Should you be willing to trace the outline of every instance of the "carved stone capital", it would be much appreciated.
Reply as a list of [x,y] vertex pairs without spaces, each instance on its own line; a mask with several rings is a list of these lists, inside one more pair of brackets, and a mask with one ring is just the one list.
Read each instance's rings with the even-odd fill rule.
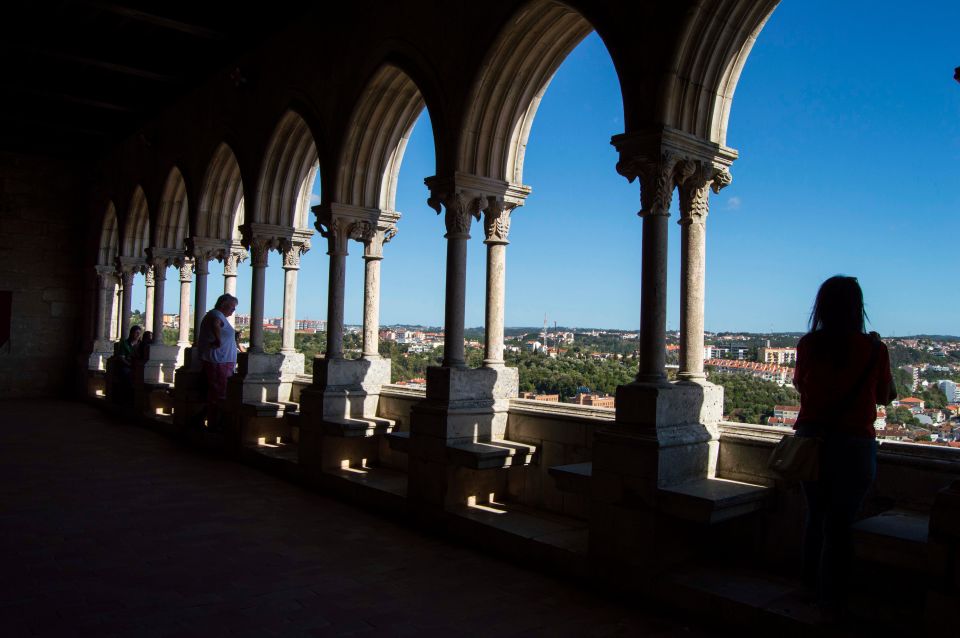
[[283,258],[283,268],[286,270],[295,269],[299,269],[301,256],[310,250],[310,241],[300,241],[284,239],[280,241],[280,248]]
[[333,256],[346,256],[348,253],[348,241],[351,235],[351,228],[356,223],[347,218],[333,216],[322,223],[318,219],[317,227],[322,237],[326,238],[328,242],[328,250],[327,254]]
[[253,236],[250,240],[250,246],[251,262],[253,267],[268,267],[269,253],[271,249],[276,247],[277,243],[276,239],[272,237],[260,236]]
[[239,264],[247,259],[248,255],[247,249],[239,248],[232,248],[228,251],[225,251],[222,257],[224,268],[224,276],[236,276]]
[[145,279],[145,286],[149,288],[155,286],[155,270],[153,267],[149,267],[144,273]]
[[484,213],[485,244],[507,244],[512,211],[518,206],[514,203],[508,202],[501,198],[488,197]]
[[732,178],[726,167],[714,165],[711,161],[686,159],[678,163],[677,177],[680,203],[681,218],[678,223],[685,225],[693,223],[704,223],[709,210],[709,193],[711,189],[716,193],[731,182]]
[[197,276],[205,275],[209,274],[209,259],[194,259],[192,266],[193,266],[193,271]]
[[181,283],[188,283],[192,282],[193,276],[193,267],[194,263],[192,259],[185,258],[179,268],[179,279]]
[[439,214],[445,209],[446,238],[470,238],[469,231],[473,218],[480,220],[481,211],[485,204],[482,198],[478,194],[459,190],[448,193],[442,192],[434,194],[427,200],[428,205]]

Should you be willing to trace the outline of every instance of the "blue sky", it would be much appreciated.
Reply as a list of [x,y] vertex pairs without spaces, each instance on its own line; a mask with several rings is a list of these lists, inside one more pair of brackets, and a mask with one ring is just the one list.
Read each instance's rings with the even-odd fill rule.
[[[924,11],[907,11],[894,2],[784,2],[768,21],[748,59],[734,98],[727,143],[740,151],[732,185],[712,197],[707,240],[707,330],[803,330],[818,283],[837,272],[859,277],[874,328],[883,334],[960,333],[954,250],[960,201],[960,85],[951,78],[960,56],[955,29],[960,22],[960,3],[930,3]],[[635,329],[639,323],[639,188],[615,173],[616,156],[609,137],[624,130],[617,74],[599,37],[591,34],[564,62],[544,97],[530,135],[523,180],[534,189],[526,205],[514,213],[507,259],[507,325],[539,325],[545,319],[569,326]],[[423,178],[434,173],[433,135],[425,112],[412,133],[400,174],[397,207],[403,214],[396,239],[384,249],[381,322],[441,325],[443,316],[444,221],[426,206]],[[303,258],[297,312],[300,317],[326,318],[327,271],[324,241],[316,235],[313,249]],[[484,252],[482,230],[476,223],[468,254],[467,326],[483,324]],[[346,322],[361,322],[363,263],[356,243],[348,260]],[[668,327],[679,325],[679,226],[671,223]],[[283,273],[274,254],[268,271],[267,316],[281,314]],[[249,268],[242,267],[239,288],[242,312],[249,304]],[[177,310],[176,278],[170,270],[166,296],[167,313]],[[219,265],[211,265],[210,300],[219,288]],[[134,307],[142,307],[143,287],[137,287]]]

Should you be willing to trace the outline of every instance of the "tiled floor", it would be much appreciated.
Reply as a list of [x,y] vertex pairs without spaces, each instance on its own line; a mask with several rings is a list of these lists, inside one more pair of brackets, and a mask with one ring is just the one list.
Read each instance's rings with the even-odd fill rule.
[[703,630],[652,612],[616,604],[568,584],[421,533],[241,465],[192,452],[155,433],[105,418],[97,409],[73,402],[0,402],[0,636],[315,636],[363,634],[373,636],[704,636]]

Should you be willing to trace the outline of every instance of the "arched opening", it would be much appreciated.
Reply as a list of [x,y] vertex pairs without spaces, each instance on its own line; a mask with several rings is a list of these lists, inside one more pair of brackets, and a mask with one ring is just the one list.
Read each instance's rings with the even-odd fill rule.
[[[422,92],[407,72],[395,64],[385,64],[373,74],[358,102],[340,159],[333,202],[350,208],[345,213],[366,220],[378,233],[367,237],[363,242],[350,241],[351,260],[347,271],[345,324],[366,327],[366,331],[348,331],[344,338],[347,357],[361,357],[361,351],[379,354],[391,360],[391,380],[397,382],[423,376],[425,365],[437,363],[430,349],[438,343],[436,339],[428,345],[406,343],[403,334],[398,338],[396,330],[379,329],[392,323],[411,323],[424,316],[424,304],[435,308],[436,315],[442,318],[442,273],[434,256],[442,232],[433,213],[426,214],[423,178],[435,172],[435,151],[430,118]],[[409,294],[411,277],[417,277],[419,293],[414,297]],[[376,296],[374,306],[365,313],[367,295]],[[365,278],[382,282],[365,292]],[[382,262],[368,260],[363,256],[382,254]],[[412,162],[403,163],[406,155],[412,155]],[[401,216],[398,206],[409,212]]]
[[152,318],[152,276],[137,277],[136,274],[143,274],[146,270],[146,250],[150,245],[150,220],[147,201],[143,189],[138,185],[135,189],[130,203],[124,225],[124,231],[120,258],[122,270],[135,273],[132,279],[130,317],[121,323],[137,324],[143,326],[149,325]]
[[[467,331],[468,340],[498,329],[504,333],[502,357],[507,366],[519,368],[521,391],[567,402],[587,388],[593,394],[609,394],[635,377],[640,224],[630,214],[636,210],[636,192],[613,171],[617,159],[609,138],[623,130],[623,105],[619,79],[604,43],[583,16],[565,4],[540,0],[527,4],[506,26],[496,41],[476,83],[461,138],[458,170],[504,183],[507,192],[516,192],[519,205],[508,216],[509,245],[505,251],[505,285],[501,294],[502,320],[484,309],[484,297],[471,291],[487,289],[486,308],[498,303],[495,285],[483,279],[495,246],[472,252],[468,270],[467,326],[483,325],[483,330]],[[597,327],[621,330],[607,339],[586,334]],[[480,365],[479,342],[467,358],[470,365]],[[604,317],[604,325],[596,325],[598,315]]]
[[[206,264],[206,269],[201,268],[197,275],[198,293],[195,303],[194,332],[198,330],[199,320],[207,310],[212,309],[218,296],[225,293],[232,294],[242,300],[237,313],[245,317],[231,317],[239,329],[249,331],[249,325],[243,325],[244,318],[249,319],[248,308],[250,284],[248,269],[240,266],[248,259],[248,253],[242,244],[240,227],[244,222],[245,208],[240,168],[232,149],[225,143],[221,143],[216,149],[204,176],[190,240],[190,250],[197,264]],[[209,280],[209,274],[222,275],[222,279]],[[215,260],[221,263],[219,267],[213,266]]]
[[111,200],[108,204],[103,217],[95,269],[97,276],[97,291],[94,324],[94,344],[88,363],[88,370],[106,370],[106,359],[113,354],[113,343],[119,339],[121,301],[119,295],[119,280],[116,273],[119,250],[119,230],[115,206]]
[[[300,272],[304,270],[304,279],[315,280],[322,263],[312,252],[311,203],[318,188],[319,166],[317,148],[310,127],[299,114],[292,110],[285,113],[275,129],[267,149],[257,188],[257,204],[250,219],[243,226],[250,250],[253,280],[251,288],[251,347],[269,353],[279,353],[291,360],[283,364],[283,381],[292,381],[294,376],[311,371],[313,357],[322,340],[297,331],[297,302],[300,295]],[[267,264],[258,265],[257,256],[261,246],[278,253],[272,260],[281,267],[263,273],[264,287],[260,288],[258,271]],[[300,352],[297,343],[309,342],[310,348],[306,353]],[[288,391],[281,383],[281,395]]]
[[156,312],[163,313],[163,334],[154,336],[154,343],[186,347],[190,342],[191,313],[190,308],[192,273],[192,262],[186,258],[186,239],[189,233],[189,213],[185,181],[179,169],[174,166],[169,173],[162,192],[156,219],[153,246],[154,257],[161,257],[167,260],[164,278],[172,273],[170,291],[176,294],[164,294],[164,308],[155,308]]

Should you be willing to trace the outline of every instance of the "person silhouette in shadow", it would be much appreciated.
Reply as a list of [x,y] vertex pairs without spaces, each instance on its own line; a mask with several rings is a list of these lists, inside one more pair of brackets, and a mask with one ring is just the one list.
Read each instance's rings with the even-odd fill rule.
[[799,340],[794,383],[801,395],[800,410],[795,426],[798,436],[820,437],[818,481],[805,481],[802,485],[807,507],[803,554],[803,579],[805,587],[816,595],[824,621],[840,620],[845,615],[853,553],[851,526],[876,475],[877,444],[874,425],[878,404],[887,404],[896,397],[887,349],[876,332],[867,333],[862,290],[856,278],[838,275],[827,279],[819,289],[810,318],[810,331]]

